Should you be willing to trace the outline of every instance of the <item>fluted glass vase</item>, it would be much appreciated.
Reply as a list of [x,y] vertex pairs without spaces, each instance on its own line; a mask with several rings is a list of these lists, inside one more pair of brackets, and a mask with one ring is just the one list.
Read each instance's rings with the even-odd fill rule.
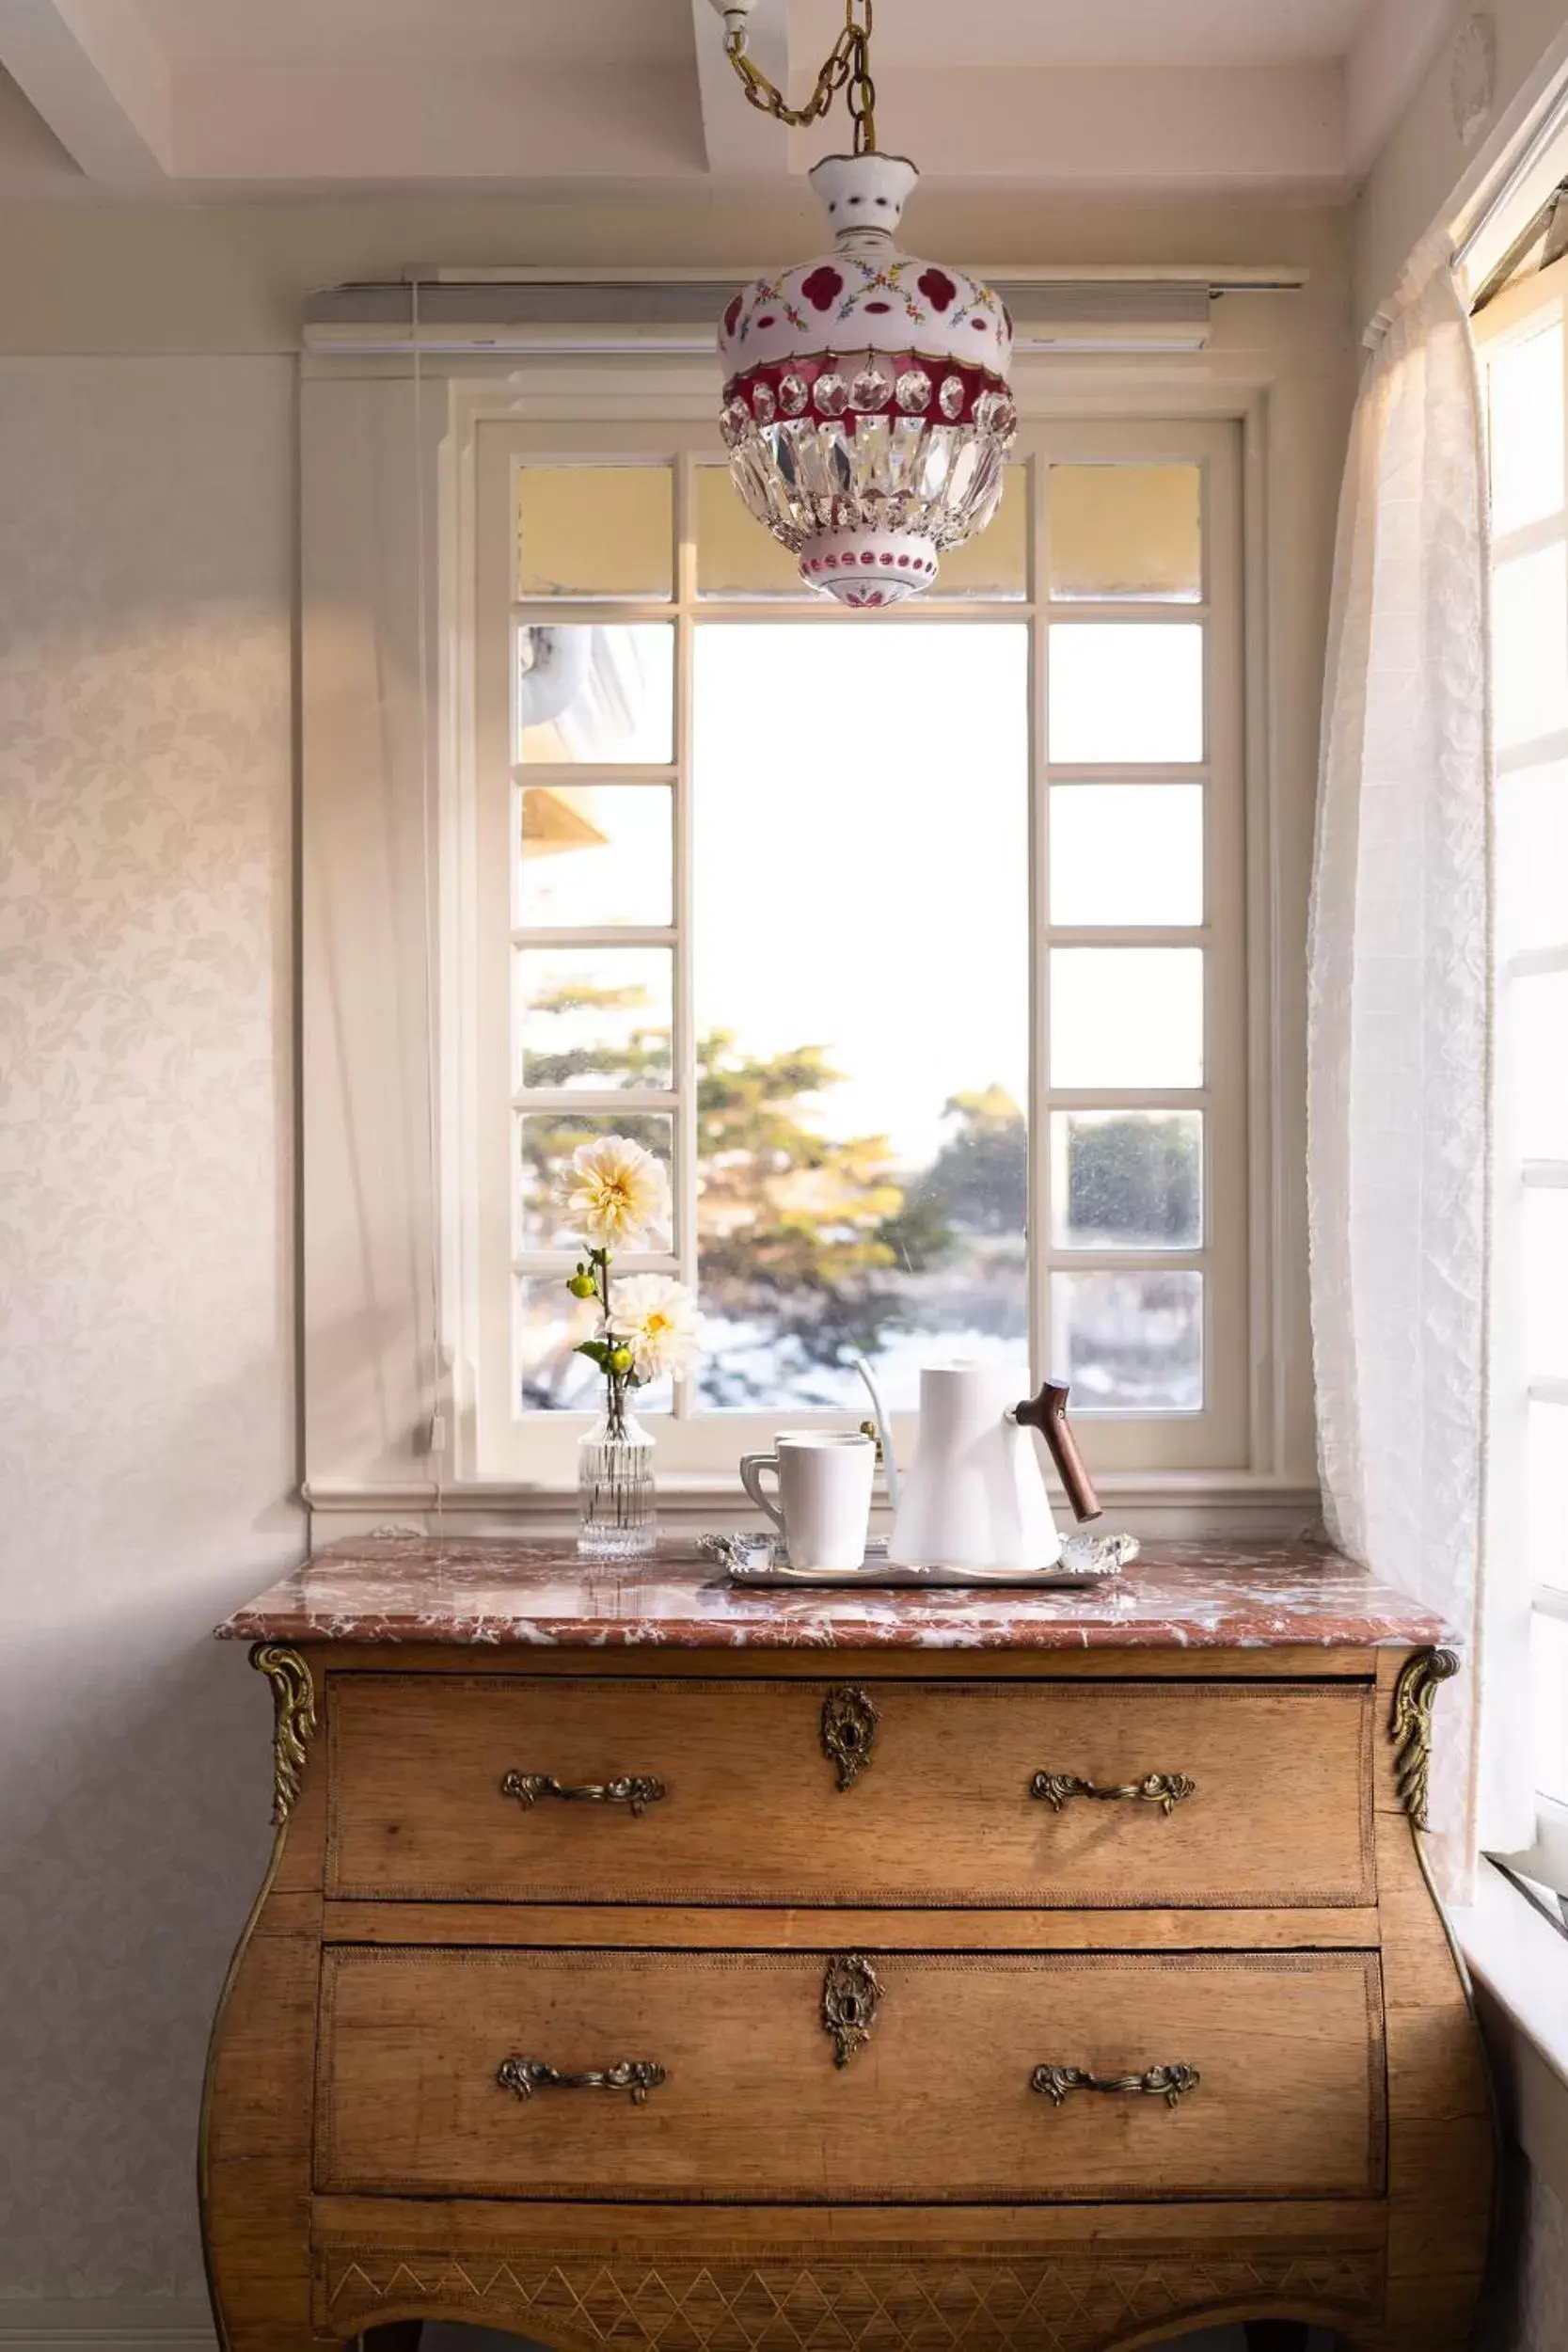
[[655,1442],[625,1405],[612,1403],[578,1441],[578,1556],[607,1561],[631,1560],[651,1555],[656,1549],[657,1530],[653,1462]]

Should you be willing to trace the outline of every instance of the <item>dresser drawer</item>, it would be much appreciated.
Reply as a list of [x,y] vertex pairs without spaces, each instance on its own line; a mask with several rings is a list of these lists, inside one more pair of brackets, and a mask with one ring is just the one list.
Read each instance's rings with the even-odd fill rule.
[[338,1897],[585,1902],[1128,1907],[1357,1905],[1374,1900],[1370,1851],[1371,1689],[1358,1683],[786,1682],[349,1673],[330,1677],[327,1893]]
[[316,2160],[321,2189],[552,2198],[897,2201],[1366,2196],[1381,2187],[1383,2049],[1377,1962],[1371,1954],[1147,1957],[510,1952],[340,1948],[326,1952]]

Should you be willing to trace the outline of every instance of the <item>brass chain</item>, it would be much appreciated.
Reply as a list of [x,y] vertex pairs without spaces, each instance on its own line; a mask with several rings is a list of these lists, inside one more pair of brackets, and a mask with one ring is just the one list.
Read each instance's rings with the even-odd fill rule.
[[803,127],[826,117],[839,89],[847,89],[847,105],[853,123],[853,151],[856,155],[876,151],[875,109],[876,92],[870,71],[869,48],[873,21],[873,0],[846,0],[846,24],[819,72],[813,92],[803,108],[790,108],[783,93],[747,55],[747,36],[743,24],[726,31],[725,47],[750,103],[785,125]]

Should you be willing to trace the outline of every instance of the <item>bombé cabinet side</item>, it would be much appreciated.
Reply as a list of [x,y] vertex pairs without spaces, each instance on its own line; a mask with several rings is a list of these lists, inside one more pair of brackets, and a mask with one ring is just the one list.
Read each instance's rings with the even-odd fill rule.
[[[444,2316],[507,2328],[568,2352],[766,2352],[806,2344],[852,2352],[1127,2352],[1223,2320],[1311,2319],[1358,2352],[1456,2352],[1467,2340],[1485,2252],[1494,2161],[1488,2089],[1466,1988],[1419,1853],[1433,1696],[1455,1661],[1436,1648],[987,1655],[880,1652],[514,1652],[319,1641],[255,1646],[274,1699],[274,1851],[215,2017],[201,2122],[200,2183],[204,2253],[224,2352],[306,2352],[390,2322]],[[897,2205],[556,2201],[483,2195],[341,2193],[322,2185],[318,2097],[325,1955],[349,1947],[580,1947],[608,1945],[814,1952],[852,1943],[877,1951],[1365,1954],[1379,1994],[1378,2192],[1280,2199]],[[1330,1676],[1366,1687],[1372,1708],[1370,1900],[1257,1911],[709,1911],[553,1904],[346,1902],[328,1892],[330,1709],[347,1677],[428,1675],[441,1690],[477,1673],[547,1678],[596,1674],[812,1679],[839,1685],[969,1677],[1102,1684],[1144,1677],[1197,1686]],[[1320,1793],[1303,1777],[1304,1812]]]

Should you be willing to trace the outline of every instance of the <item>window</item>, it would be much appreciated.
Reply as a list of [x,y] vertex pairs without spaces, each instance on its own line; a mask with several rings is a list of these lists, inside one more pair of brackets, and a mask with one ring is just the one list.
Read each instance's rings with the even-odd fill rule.
[[1532,1647],[1537,1786],[1544,1799],[1568,1808],[1568,405],[1566,402],[1568,262],[1560,262],[1500,296],[1478,316],[1487,402],[1494,540],[1492,598],[1496,753],[1497,937],[1498,1094],[1496,1193],[1496,1486],[1517,1504],[1533,1588]]
[[562,1484],[595,1382],[562,1281],[573,1261],[552,1186],[576,1142],[609,1131],[633,1134],[669,1166],[674,1215],[641,1260],[698,1285],[705,1350],[694,1377],[639,1404],[660,1415],[660,1472],[728,1471],[754,1431],[863,1408],[852,1357],[868,1356],[895,1411],[913,1407],[918,1364],[945,1356],[999,1357],[1069,1378],[1101,1467],[1244,1468],[1247,1460],[1247,1204],[1238,436],[1227,423],[1028,427],[992,529],[944,563],[938,595],[873,620],[816,598],[741,507],[706,430],[529,426],[508,418],[478,425],[473,483],[472,866],[465,980],[479,1475]]

